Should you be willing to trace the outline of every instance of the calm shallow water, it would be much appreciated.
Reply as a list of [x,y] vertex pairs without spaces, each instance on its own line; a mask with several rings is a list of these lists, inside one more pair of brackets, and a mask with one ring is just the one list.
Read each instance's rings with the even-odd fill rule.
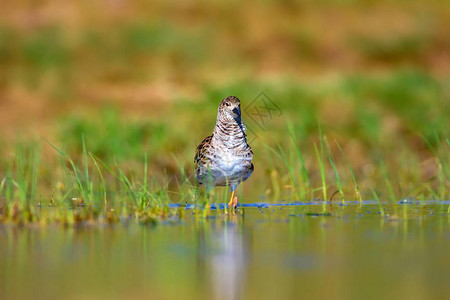
[[395,298],[400,299],[442,299],[450,296],[450,218],[447,214],[448,205],[436,202],[400,204],[394,217],[395,208],[384,205],[391,216],[382,218],[378,206],[368,202],[363,205],[352,204],[345,206],[335,205],[327,209],[332,216],[322,215],[322,205],[251,205],[244,208],[245,214],[231,216],[215,211],[214,216],[206,220],[195,218],[189,208],[182,220],[170,220],[154,227],[136,225],[74,229],[64,229],[59,227],[25,228],[0,227],[0,299],[7,299],[185,299],[298,299],[302,298],[365,299]]

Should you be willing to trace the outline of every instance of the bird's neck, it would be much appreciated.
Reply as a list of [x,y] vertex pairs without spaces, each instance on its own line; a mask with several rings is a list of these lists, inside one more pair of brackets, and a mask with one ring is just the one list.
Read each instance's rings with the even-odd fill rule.
[[240,118],[228,120],[230,119],[221,118],[219,115],[213,133],[212,143],[230,148],[236,148],[241,146],[245,146],[247,143],[245,131],[245,127]]

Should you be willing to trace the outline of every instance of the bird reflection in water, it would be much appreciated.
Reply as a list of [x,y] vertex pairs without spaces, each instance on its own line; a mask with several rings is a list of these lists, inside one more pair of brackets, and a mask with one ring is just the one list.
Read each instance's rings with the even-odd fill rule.
[[200,260],[200,265],[207,268],[207,273],[210,275],[208,279],[211,283],[213,299],[238,299],[242,298],[243,288],[245,278],[247,254],[245,236],[242,225],[244,220],[242,215],[230,215],[225,217],[224,221],[206,225],[209,229],[204,228],[201,230],[203,237],[199,239],[200,248],[198,252]]

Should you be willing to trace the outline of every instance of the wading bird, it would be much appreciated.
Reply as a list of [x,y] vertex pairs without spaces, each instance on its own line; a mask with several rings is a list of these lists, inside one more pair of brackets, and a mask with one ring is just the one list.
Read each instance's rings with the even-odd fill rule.
[[229,186],[232,193],[228,206],[236,208],[238,203],[238,199],[235,195],[235,191],[238,185],[250,177],[254,169],[252,161],[253,155],[251,148],[247,143],[246,128],[241,119],[241,113],[240,100],[234,96],[229,96],[222,100],[219,105],[216,124],[212,135],[205,138],[196,149],[194,161],[196,167],[195,176],[200,185],[212,186]]

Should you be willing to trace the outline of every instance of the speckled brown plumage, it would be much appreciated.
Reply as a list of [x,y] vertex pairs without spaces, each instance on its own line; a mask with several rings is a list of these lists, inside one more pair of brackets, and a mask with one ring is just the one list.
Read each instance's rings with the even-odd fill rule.
[[240,100],[234,96],[229,96],[221,101],[219,105],[216,124],[212,135],[205,138],[197,148],[194,160],[196,168],[195,176],[199,184],[204,184],[216,186],[229,186],[232,192],[232,198],[229,205],[237,206],[237,197],[234,197],[234,191],[239,184],[249,178],[254,169],[252,161],[253,153],[247,142],[246,128],[242,121],[241,117]]

